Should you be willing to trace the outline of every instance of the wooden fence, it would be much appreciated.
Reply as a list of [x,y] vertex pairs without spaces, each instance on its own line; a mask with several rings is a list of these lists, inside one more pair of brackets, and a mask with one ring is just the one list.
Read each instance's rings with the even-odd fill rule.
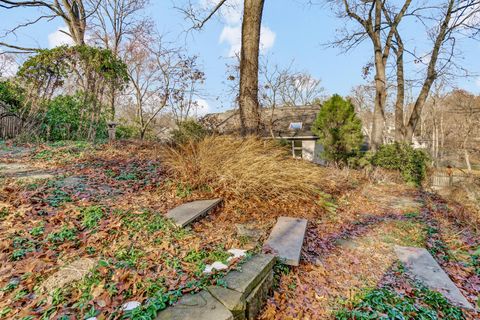
[[431,177],[431,184],[433,188],[442,188],[449,187],[453,185],[458,182],[464,181],[468,177],[467,174],[463,174],[458,172],[454,172],[442,169],[438,169],[440,170],[435,170]]
[[19,134],[22,125],[22,121],[16,116],[8,112],[5,107],[0,104],[0,139],[5,139],[12,138]]

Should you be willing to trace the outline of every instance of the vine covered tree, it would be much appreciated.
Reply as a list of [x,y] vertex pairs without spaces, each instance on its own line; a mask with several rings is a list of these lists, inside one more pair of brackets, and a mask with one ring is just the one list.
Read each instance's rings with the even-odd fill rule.
[[52,99],[59,95],[76,95],[80,93],[83,100],[83,104],[89,107],[80,110],[80,118],[89,118],[89,128],[80,128],[79,130],[88,130],[88,139],[94,139],[96,135],[95,124],[100,120],[104,110],[102,102],[104,98],[106,84],[114,80],[118,88],[123,88],[128,81],[127,67],[122,61],[114,57],[110,50],[84,46],[62,46],[51,49],[39,50],[37,54],[30,57],[20,68],[17,74],[16,79],[26,91],[24,108],[20,110],[25,123],[34,127],[44,113],[44,109]]

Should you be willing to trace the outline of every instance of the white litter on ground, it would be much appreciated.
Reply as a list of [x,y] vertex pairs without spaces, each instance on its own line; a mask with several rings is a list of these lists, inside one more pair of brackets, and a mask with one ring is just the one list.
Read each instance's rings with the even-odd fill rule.
[[211,273],[214,269],[218,271],[228,269],[228,266],[219,261],[217,261],[210,265],[206,265],[204,272],[205,273]]
[[142,305],[141,304],[141,303],[137,301],[129,301],[122,306],[122,310],[125,311],[130,311]]
[[237,249],[233,248],[228,250],[229,253],[233,254],[233,257],[229,257],[227,260],[228,262],[232,260],[233,259],[244,257],[246,254],[247,250]]

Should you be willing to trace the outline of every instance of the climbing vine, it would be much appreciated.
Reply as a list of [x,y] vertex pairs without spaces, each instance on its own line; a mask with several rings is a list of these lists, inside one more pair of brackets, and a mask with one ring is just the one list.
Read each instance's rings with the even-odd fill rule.
[[98,133],[96,129],[104,120],[105,109],[103,103],[106,83],[114,83],[117,89],[121,90],[125,87],[128,81],[127,67],[125,63],[116,57],[110,50],[83,45],[79,46],[62,46],[51,49],[40,50],[26,61],[18,71],[16,79],[26,92],[25,107],[22,111],[22,118],[28,119],[35,124],[33,128],[44,128],[44,121],[53,100],[58,96],[74,96],[78,98],[80,91],[83,98],[81,104],[85,106],[78,111],[78,118],[88,118],[90,125],[85,128],[88,139],[94,139]]

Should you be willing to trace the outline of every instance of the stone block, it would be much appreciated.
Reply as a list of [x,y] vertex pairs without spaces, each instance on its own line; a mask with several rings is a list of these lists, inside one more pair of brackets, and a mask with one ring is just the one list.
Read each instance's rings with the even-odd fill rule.
[[474,309],[458,288],[452,281],[446,273],[427,250],[423,248],[407,247],[394,246],[396,247],[394,249],[399,259],[405,267],[408,273],[428,288],[442,293],[450,302],[459,307],[465,308],[470,310]]
[[193,295],[187,295],[182,297],[173,307],[169,307],[158,314],[156,319],[159,320],[234,320],[233,314],[221,303],[216,299],[207,291],[202,291]]
[[246,300],[246,319],[251,320],[255,320],[260,312],[268,296],[268,294],[273,285],[273,270],[271,270],[253,291],[249,295]]
[[172,219],[178,227],[184,227],[199,218],[206,214],[214,208],[221,203],[222,199],[216,198],[218,199],[204,200],[200,200],[186,203],[179,206],[167,212],[166,217]]
[[224,279],[227,288],[240,292],[246,297],[250,294],[253,289],[259,284],[272,269],[275,261],[275,256],[270,254],[260,254],[253,257],[242,265],[241,266],[241,270],[235,270],[226,275]]
[[272,251],[284,263],[288,265],[295,266],[299,266],[300,257],[307,225],[307,220],[298,218],[286,217],[280,217],[278,220],[264,246],[264,250]]
[[242,293],[220,286],[209,286],[207,289],[211,295],[223,304],[227,309],[231,311],[233,315],[235,320],[245,320],[245,313],[246,305],[245,300]]

